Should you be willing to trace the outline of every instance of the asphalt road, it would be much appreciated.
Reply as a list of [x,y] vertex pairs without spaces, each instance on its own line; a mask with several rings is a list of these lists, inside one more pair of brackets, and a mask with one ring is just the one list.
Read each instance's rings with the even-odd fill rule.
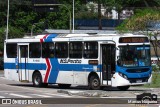
[[[78,107],[114,107],[133,107],[137,106],[137,105],[130,103],[128,103],[128,99],[133,100],[133,102],[136,98],[136,96],[141,94],[145,92],[148,93],[156,94],[156,95],[160,96],[160,88],[152,88],[148,89],[146,88],[132,87],[127,91],[119,91],[118,89],[114,88],[108,87],[103,90],[86,90],[86,88],[85,87],[81,87],[73,86],[69,89],[59,89],[57,85],[49,85],[48,87],[44,88],[37,88],[32,86],[32,83],[23,83],[16,81],[7,80],[3,75],[3,71],[0,71],[0,99],[2,104],[0,106],[5,107],[33,107],[43,107],[41,106],[50,107]],[[156,107],[160,107],[160,105],[158,104],[150,104],[148,105],[140,105],[138,106]],[[7,104],[10,103],[12,104]]]

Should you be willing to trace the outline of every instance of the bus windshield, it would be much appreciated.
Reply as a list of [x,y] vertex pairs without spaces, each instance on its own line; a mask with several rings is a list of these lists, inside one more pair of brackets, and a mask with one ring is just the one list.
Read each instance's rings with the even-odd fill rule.
[[134,45],[130,46],[132,45],[129,45],[125,46],[119,46],[120,51],[120,55],[117,63],[118,63],[119,66],[129,67],[142,66],[150,66],[151,63],[150,58],[150,46],[146,45],[148,46],[144,45],[138,46],[139,45],[135,46],[136,45],[132,46]]

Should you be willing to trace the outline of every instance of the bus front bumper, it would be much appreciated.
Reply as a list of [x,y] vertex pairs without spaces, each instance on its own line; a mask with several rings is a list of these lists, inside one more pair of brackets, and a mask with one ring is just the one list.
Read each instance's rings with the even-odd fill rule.
[[151,75],[148,80],[148,78],[145,79],[147,80],[141,79],[137,79],[139,78],[135,79],[129,80],[125,78],[124,78],[117,73],[115,73],[111,79],[112,83],[112,85],[111,83],[112,87],[122,86],[126,86],[131,85],[129,86],[135,85],[139,85],[150,84],[152,80],[152,73]]

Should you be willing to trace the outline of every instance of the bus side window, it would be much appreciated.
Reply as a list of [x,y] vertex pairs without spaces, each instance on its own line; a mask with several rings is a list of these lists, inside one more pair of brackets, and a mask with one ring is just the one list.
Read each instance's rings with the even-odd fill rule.
[[82,58],[82,42],[70,42],[69,47],[69,51],[70,49],[69,53],[69,57],[72,58]]
[[53,58],[54,56],[54,43],[49,43],[51,42],[47,43],[43,43],[42,46],[42,57],[45,58]]
[[55,43],[55,57],[60,58],[67,58],[68,56],[68,43],[66,42],[59,42]]
[[84,45],[84,50],[83,57],[86,58],[98,58],[98,43],[96,42],[85,42]]
[[17,56],[17,44],[16,43],[12,43],[10,44],[6,44],[6,49],[7,57],[10,58],[16,58]]
[[29,57],[32,58],[40,58],[41,56],[41,44],[39,43],[30,43],[29,48]]

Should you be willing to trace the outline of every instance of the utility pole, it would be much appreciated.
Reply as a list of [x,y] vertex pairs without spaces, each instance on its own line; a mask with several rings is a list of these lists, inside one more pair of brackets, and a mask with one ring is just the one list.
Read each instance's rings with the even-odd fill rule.
[[74,3],[75,5],[74,0],[73,1],[73,22],[72,26],[73,24],[72,30],[73,28],[72,33],[74,33]]
[[101,30],[102,30],[101,15],[101,4],[100,0],[98,0],[98,18],[99,22],[98,20],[99,24],[98,29]]
[[8,38],[8,28],[9,24],[8,26],[9,22],[9,0],[8,0],[8,4],[7,15],[7,22],[6,35],[6,41]]

